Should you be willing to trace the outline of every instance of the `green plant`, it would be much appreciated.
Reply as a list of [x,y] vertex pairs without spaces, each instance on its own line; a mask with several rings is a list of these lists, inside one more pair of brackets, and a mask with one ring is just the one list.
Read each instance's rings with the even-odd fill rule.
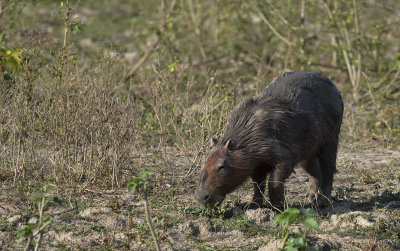
[[190,214],[194,216],[200,217],[219,218],[220,218],[224,217],[226,213],[226,209],[222,208],[217,205],[211,207],[207,207],[199,206],[188,205],[180,209],[185,213],[186,213]]
[[317,223],[313,217],[317,214],[311,209],[305,209],[289,208],[280,214],[276,216],[274,222],[283,226],[283,229],[281,230],[282,238],[283,243],[282,244],[281,250],[291,251],[300,250],[318,250],[317,248],[309,247],[307,246],[306,237],[306,232],[300,229],[300,236],[288,239],[291,234],[288,228],[293,224],[301,224],[307,228],[320,232],[321,231]]
[[71,31],[74,35],[75,34],[82,30],[82,26],[83,24],[78,20],[71,17],[72,16],[72,12],[77,8],[79,1],[77,1],[77,3],[74,7],[70,7],[70,1],[66,0],[64,5],[64,1],[61,1],[60,6],[60,10],[62,14],[64,22],[64,31],[63,48],[67,47],[68,43],[68,41]]
[[152,224],[148,202],[147,196],[148,182],[148,177],[150,173],[149,171],[142,171],[139,177],[133,177],[128,183],[128,191],[132,193],[137,192],[137,193],[140,198],[144,203],[145,209],[146,220],[150,229],[155,244],[158,251],[162,250],[161,249],[159,244],[155,233]]
[[0,74],[2,73],[4,65],[8,64],[14,73],[15,72],[19,71],[22,64],[22,52],[23,52],[22,48],[11,49],[1,46],[0,47]]
[[[30,246],[31,243],[34,237],[37,236],[35,248],[34,250],[37,251],[39,248],[41,240],[43,233],[46,229],[51,223],[52,222],[52,218],[44,215],[44,211],[45,207],[49,204],[46,202],[46,198],[47,186],[44,186],[44,189],[42,194],[41,199],[38,205],[39,211],[39,221],[36,223],[28,223],[28,225],[24,227],[17,230],[17,237],[18,239],[22,237],[23,235],[27,240],[27,242],[24,250],[29,250]],[[59,200],[53,200],[56,202]]]

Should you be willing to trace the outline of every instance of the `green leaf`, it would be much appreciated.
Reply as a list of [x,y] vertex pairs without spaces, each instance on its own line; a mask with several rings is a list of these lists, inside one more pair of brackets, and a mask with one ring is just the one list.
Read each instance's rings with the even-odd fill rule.
[[142,173],[141,171],[140,178],[144,179],[148,176],[150,172],[148,171],[143,171]]
[[47,227],[47,225],[51,224],[52,223],[52,219],[50,218],[48,218],[46,222],[45,220],[44,222],[40,228],[39,230],[41,231]]
[[56,196],[54,196],[53,201],[54,202],[59,205],[60,205],[64,202],[63,201],[60,197]]
[[285,214],[284,216],[282,212],[281,214],[277,215],[274,220],[274,223],[283,225],[285,223],[283,223],[285,216]]
[[33,230],[36,226],[36,224],[30,223],[28,225],[22,228],[17,230],[17,239],[21,238],[23,236],[27,238],[31,235],[33,234]]
[[128,184],[128,191],[132,193],[135,192],[136,189],[138,185],[138,183],[130,183],[132,184]]
[[287,251],[291,251],[304,250],[306,246],[305,240],[301,237],[297,237],[299,238],[293,238],[289,240],[286,244],[285,250]]
[[307,218],[303,219],[302,224],[305,226],[318,232],[322,232],[321,231],[318,224],[315,219],[310,217],[305,217]]
[[292,224],[296,219],[300,213],[300,210],[296,208],[289,208],[275,218],[274,222],[285,226],[285,228],[286,228]]
[[302,214],[306,216],[318,216],[318,215],[313,209],[309,208],[305,210],[303,209],[301,212]]
[[15,49],[11,50],[4,47],[0,47],[0,66],[4,64],[4,63],[8,63],[9,65],[13,70],[14,71],[19,71],[22,64],[22,54],[23,50],[20,48]]

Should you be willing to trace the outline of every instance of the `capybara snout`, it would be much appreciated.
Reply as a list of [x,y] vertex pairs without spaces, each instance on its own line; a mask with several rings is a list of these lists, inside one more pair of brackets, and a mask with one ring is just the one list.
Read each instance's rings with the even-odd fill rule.
[[[282,206],[284,198],[284,183],[291,174],[295,166],[300,166],[308,173],[310,180],[310,195],[322,204],[330,200],[334,173],[336,172],[336,157],[343,112],[343,104],[341,94],[332,81],[321,73],[291,72],[279,76],[268,85],[261,94],[256,97],[245,100],[233,111],[225,133],[221,140],[216,143],[206,160],[200,172],[199,182],[195,197],[200,203],[208,205],[222,202],[227,194],[231,192],[250,177],[253,181],[254,189],[253,202],[261,205],[264,198],[263,194],[267,184],[270,202],[275,206]],[[269,175],[268,184],[265,180]]]
[[247,175],[242,175],[238,165],[240,161],[235,160],[232,153],[235,148],[235,141],[231,140],[227,140],[224,144],[220,144],[216,145],[214,150],[208,157],[200,174],[198,187],[195,194],[196,200],[205,205],[210,205],[222,202],[227,194],[231,192],[244,181],[247,179]]

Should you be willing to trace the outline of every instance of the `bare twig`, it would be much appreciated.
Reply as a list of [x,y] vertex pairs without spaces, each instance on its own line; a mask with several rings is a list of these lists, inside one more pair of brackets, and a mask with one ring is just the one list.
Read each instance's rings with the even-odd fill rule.
[[122,83],[123,82],[127,81],[130,77],[132,77],[141,66],[143,64],[144,64],[149,57],[156,49],[160,41],[160,40],[157,36],[157,40],[147,49],[142,57],[135,65],[133,65],[131,69],[126,73],[122,79]]
[[77,209],[77,207],[74,207],[63,211],[51,214],[51,216],[55,216],[60,215],[73,211]]
[[13,183],[14,185],[19,175],[19,168],[20,170],[19,166],[21,151],[21,131],[20,133],[18,142],[18,148],[17,157],[14,173],[14,178]]
[[145,208],[145,212],[146,218],[148,224],[153,238],[156,246],[157,251],[161,251],[160,245],[159,244],[153,227],[152,224],[149,208],[147,197],[146,193],[143,194],[143,199]]
[[[305,8],[306,0],[302,0],[301,3],[300,20],[301,30],[300,43],[301,45],[300,50],[301,54],[304,54],[305,40]],[[304,67],[303,64],[302,67]]]
[[45,226],[46,226],[50,223],[48,222],[47,221],[44,225],[43,222],[43,213],[45,205],[45,197],[47,190],[47,186],[44,186],[44,189],[42,197],[42,201],[40,202],[39,203],[39,220],[38,227],[39,225],[38,234],[38,239],[35,247],[35,251],[36,251],[39,249],[40,243],[42,236],[42,231],[40,230],[43,230]]
[[[361,54],[359,50],[357,50],[357,54],[355,57],[346,49],[351,47],[351,43],[348,31],[345,24],[341,25],[342,29],[338,24],[339,20],[336,20],[333,14],[328,5],[325,1],[321,1],[327,13],[329,18],[335,26],[338,32],[339,36],[333,37],[333,43],[338,45],[343,55],[350,80],[352,87],[353,97],[355,101],[359,101],[359,94],[361,71]],[[357,35],[360,33],[359,26],[358,14],[356,1],[353,0],[353,4],[355,19],[355,27]]]
[[24,251],[30,250],[29,249],[29,247],[32,239],[32,235],[31,234],[28,238],[27,243],[24,249]]
[[284,37],[277,31],[263,14],[256,8],[255,9],[259,16],[270,29],[275,35],[285,43],[290,46],[292,44],[289,40]]
[[194,26],[194,30],[196,35],[196,40],[199,46],[199,48],[202,58],[203,61],[206,61],[207,59],[203,46],[200,40],[201,33],[200,32],[199,26],[196,15],[195,16],[193,4],[192,0],[188,0],[190,1],[187,1],[189,8],[192,21]]

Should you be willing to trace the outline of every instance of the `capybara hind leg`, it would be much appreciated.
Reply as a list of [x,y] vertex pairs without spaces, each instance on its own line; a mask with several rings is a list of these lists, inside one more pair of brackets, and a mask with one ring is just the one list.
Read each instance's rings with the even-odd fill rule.
[[333,179],[334,174],[336,171],[336,162],[337,146],[338,144],[336,140],[322,149],[319,162],[320,162],[321,176],[321,183],[320,185],[322,194],[321,203],[319,200],[318,203],[320,205],[327,205],[331,204],[331,199],[332,199],[331,195]]
[[280,165],[274,170],[270,176],[268,183],[268,191],[271,204],[275,207],[282,208],[283,208],[284,202],[284,184],[287,178],[289,177],[293,170],[293,166],[286,166]]
[[321,185],[321,171],[318,159],[316,158],[312,158],[303,163],[303,167],[308,174],[310,181],[310,183],[308,197],[311,202],[314,203],[316,202],[318,194],[320,193]]

